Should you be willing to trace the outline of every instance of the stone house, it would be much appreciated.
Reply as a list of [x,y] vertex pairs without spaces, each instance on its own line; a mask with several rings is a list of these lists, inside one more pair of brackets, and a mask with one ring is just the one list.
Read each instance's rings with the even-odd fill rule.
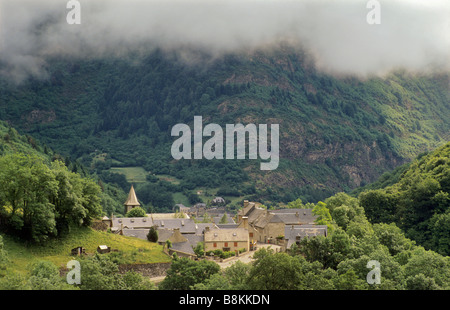
[[[186,257],[191,259],[195,259],[196,255],[193,250],[191,242],[180,232],[179,228],[174,229],[166,229],[158,230],[158,243],[164,245],[165,249],[169,255],[173,255],[175,253],[180,257]],[[170,247],[166,247],[166,242],[170,240]]]
[[327,225],[286,225],[284,235],[285,239],[284,250],[290,249],[294,243],[298,245],[301,240],[306,237],[313,237],[321,235],[327,237]]
[[245,251],[249,251],[249,235],[247,230],[243,228],[238,228],[220,229],[216,228],[212,229],[207,228],[204,233],[204,244],[205,252],[217,250],[227,251],[231,251],[238,254],[240,249],[245,249]]
[[316,216],[312,214],[312,209],[291,209],[267,210],[261,207],[256,203],[244,201],[244,208],[237,213],[239,226],[248,230],[249,234],[249,238],[252,243],[255,241],[265,243],[273,243],[277,242],[277,239],[285,239],[286,235],[286,226],[292,226],[315,225]]

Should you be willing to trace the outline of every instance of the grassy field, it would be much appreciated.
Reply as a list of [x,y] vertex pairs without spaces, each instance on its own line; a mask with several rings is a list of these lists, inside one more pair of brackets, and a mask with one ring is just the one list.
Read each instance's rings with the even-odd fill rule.
[[148,173],[144,168],[140,167],[113,167],[109,169],[112,172],[124,174],[128,182],[133,183],[142,183],[147,182],[146,176],[147,178]]
[[46,242],[43,246],[33,245],[27,245],[6,235],[2,235],[4,244],[9,258],[8,270],[25,274],[30,270],[30,266],[34,263],[43,260],[52,262],[59,267],[63,267],[75,257],[71,255],[71,249],[80,246],[85,248],[87,254],[94,254],[99,245],[106,245],[119,251],[104,255],[114,255],[122,264],[143,263],[150,263],[169,262],[171,258],[162,252],[162,246],[145,240],[102,232],[87,228],[74,228],[68,236],[60,239],[56,239]]
[[190,204],[188,198],[181,192],[175,192],[177,193],[173,193],[173,196],[175,204],[183,204],[185,206],[190,206]]

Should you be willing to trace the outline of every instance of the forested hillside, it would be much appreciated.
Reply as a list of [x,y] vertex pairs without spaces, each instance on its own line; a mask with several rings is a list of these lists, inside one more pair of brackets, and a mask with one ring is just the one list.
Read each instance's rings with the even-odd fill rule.
[[[262,51],[246,55],[230,54],[217,59],[189,64],[173,55],[157,51],[145,56],[125,59],[79,60],[53,59],[48,68],[50,77],[45,80],[31,80],[20,86],[11,85],[4,80],[0,81],[0,119],[5,120],[23,132],[38,138],[60,153],[82,163],[105,178],[112,179],[112,167],[143,167],[148,175],[168,176],[177,180],[177,188],[168,188],[155,182],[147,184],[148,190],[140,192],[143,197],[148,191],[169,193],[178,192],[186,196],[191,191],[200,187],[230,191],[237,195],[269,204],[292,201],[299,197],[306,201],[319,201],[339,191],[347,191],[374,181],[382,174],[410,160],[420,153],[434,148],[448,141],[450,129],[449,74],[417,75],[402,71],[393,72],[384,78],[376,77],[364,80],[353,77],[333,77],[316,70],[313,61],[303,52],[285,46],[273,51]],[[280,165],[275,171],[260,171],[257,160],[173,160],[169,149],[174,139],[169,132],[176,123],[192,124],[194,115],[202,115],[204,124],[213,122],[222,126],[239,123],[280,124]]]
[[450,143],[420,157],[408,165],[396,179],[398,180],[391,185],[362,192],[359,196],[361,206],[365,209],[368,219],[373,223],[395,223],[404,231],[407,236],[426,248],[431,249],[444,255],[450,255],[450,150]]
[[81,164],[73,162],[56,153],[30,136],[19,135],[16,130],[3,122],[0,123],[0,232],[18,237],[27,242],[41,243],[53,238],[66,235],[72,226],[80,226],[89,227],[93,220],[100,218],[110,208],[123,203],[117,198],[123,198],[124,192],[118,187],[101,182],[97,177],[89,174]]

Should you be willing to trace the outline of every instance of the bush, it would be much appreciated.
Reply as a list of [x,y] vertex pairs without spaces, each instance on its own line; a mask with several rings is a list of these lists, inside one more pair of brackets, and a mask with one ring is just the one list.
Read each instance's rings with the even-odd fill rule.
[[143,208],[139,207],[133,207],[128,213],[127,211],[126,217],[147,217],[146,212]]
[[167,272],[167,276],[160,284],[159,288],[163,290],[188,290],[195,285],[199,283],[203,283],[213,275],[220,271],[220,266],[214,262],[205,260],[194,261],[186,258],[176,258]]
[[148,241],[153,242],[157,242],[159,237],[158,236],[157,228],[154,226],[153,225],[150,229],[148,235],[147,233],[147,237]]

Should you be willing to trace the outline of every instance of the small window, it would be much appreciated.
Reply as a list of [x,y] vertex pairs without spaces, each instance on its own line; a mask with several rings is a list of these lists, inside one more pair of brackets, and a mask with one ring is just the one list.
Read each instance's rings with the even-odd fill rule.
[[253,232],[249,233],[249,237],[253,238],[251,237],[253,237],[253,233],[251,233]]
[[217,247],[217,243],[213,243],[213,247]]
[[238,242],[234,242],[234,247],[237,247],[238,246]]
[[225,242],[224,245],[226,247],[228,247],[228,242]]

